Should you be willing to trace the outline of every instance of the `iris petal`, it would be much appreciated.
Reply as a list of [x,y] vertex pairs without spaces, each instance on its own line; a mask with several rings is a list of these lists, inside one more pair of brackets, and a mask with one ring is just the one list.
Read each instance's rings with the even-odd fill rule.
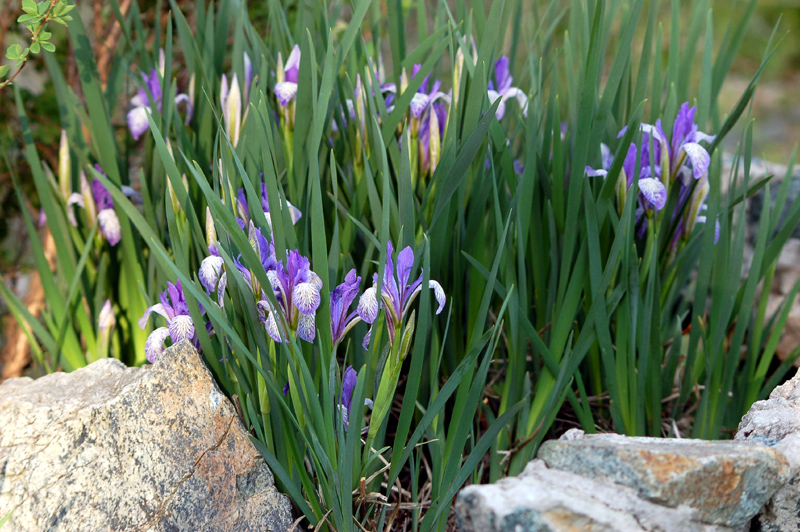
[[147,338],[145,345],[146,359],[151,363],[155,363],[158,358],[164,350],[164,342],[169,335],[169,331],[165,326],[154,330]]
[[118,243],[121,237],[121,228],[119,220],[116,213],[113,209],[103,209],[98,214],[98,220],[102,234],[106,237],[110,245],[114,246]]
[[444,307],[446,302],[446,296],[444,291],[441,285],[437,281],[433,280],[429,280],[429,288],[434,289],[434,295],[438,303],[438,307],[436,311],[436,315],[440,314]]
[[411,247],[406,246],[397,256],[396,267],[399,287],[401,291],[405,289],[409,278],[411,269],[414,263],[414,253]]
[[277,83],[274,88],[275,94],[281,106],[285,107],[297,94],[297,83],[286,81],[285,82]]
[[195,328],[190,316],[186,315],[178,315],[169,321],[168,327],[171,340],[175,343],[185,339],[192,340],[195,334]]
[[367,323],[372,324],[378,316],[379,306],[376,295],[376,287],[373,286],[364,291],[359,300],[357,311],[362,320]]
[[302,314],[299,319],[296,331],[297,337],[310,343],[313,343],[316,331],[315,326],[315,316],[312,314]]
[[199,274],[200,281],[209,293],[216,288],[219,277],[222,272],[224,262],[221,257],[212,255],[205,258],[201,263]]
[[266,331],[272,340],[279,343],[284,341],[281,334],[278,322],[274,316],[274,312],[270,312],[267,317],[265,324]]
[[644,178],[639,180],[639,189],[646,200],[655,210],[660,210],[664,208],[667,200],[667,191],[661,180],[650,178]]
[[169,320],[170,316],[165,308],[160,302],[147,308],[143,316],[139,319],[138,324],[143,331],[146,327],[147,321],[151,313],[154,312],[160,315]]
[[411,101],[410,105],[411,113],[414,118],[419,118],[427,107],[429,103],[429,97],[425,94],[419,92],[414,94]]
[[138,140],[149,128],[149,125],[147,116],[149,108],[142,106],[134,107],[134,108],[127,113],[127,121],[129,129],[134,140]]
[[681,146],[686,153],[688,158],[691,161],[695,179],[699,179],[707,173],[710,162],[710,156],[707,150],[699,144],[695,143],[686,143]]
[[321,298],[319,290],[315,285],[310,282],[297,284],[294,288],[292,296],[293,301],[298,310],[304,315],[313,315],[318,308],[321,302]]

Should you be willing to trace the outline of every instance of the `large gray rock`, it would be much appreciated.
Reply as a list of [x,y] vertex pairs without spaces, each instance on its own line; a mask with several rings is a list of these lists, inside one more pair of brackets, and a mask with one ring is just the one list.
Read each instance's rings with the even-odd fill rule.
[[639,498],[633,489],[615,484],[583,477],[570,472],[549,468],[540,460],[533,460],[519,477],[504,478],[495,484],[467,486],[459,494],[454,505],[461,532],[705,532],[732,532],[739,529],[703,523],[698,511],[687,506],[665,507]]
[[696,509],[702,522],[738,527],[747,523],[788,479],[789,467],[783,455],[766,445],[747,442],[629,437],[613,434],[584,435],[581,431],[571,431],[561,439],[545,442],[537,454],[548,466],[596,479],[628,486],[644,499],[671,507],[684,504]]
[[758,517],[758,521],[763,532],[795,532],[800,530],[800,371],[793,378],[775,389],[767,400],[756,402],[742,420],[735,438],[739,440],[753,440],[770,445],[785,456],[791,469],[790,479],[772,498]]
[[232,405],[220,392],[194,348],[186,341],[165,351],[153,367],[127,368],[115,359],[103,359],[70,374],[56,373],[34,380],[23,378],[10,380],[0,385],[0,519],[13,509],[14,513],[3,531],[123,531],[284,531],[291,526],[290,501],[276,491],[271,473],[251,442]]

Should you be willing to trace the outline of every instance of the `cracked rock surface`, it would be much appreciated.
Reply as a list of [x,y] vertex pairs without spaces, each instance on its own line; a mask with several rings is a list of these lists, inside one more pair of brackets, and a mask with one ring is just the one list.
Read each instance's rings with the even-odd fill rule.
[[578,430],[571,430],[560,439],[544,442],[537,455],[549,466],[600,480],[604,480],[633,488],[640,497],[665,506],[674,507],[684,504],[696,509],[704,522],[737,527],[747,523],[788,479],[789,467],[783,455],[770,447],[756,442],[726,441],[711,441],[641,437],[629,437],[616,434],[585,434]]
[[758,517],[758,530],[765,532],[797,532],[800,528],[800,370],[792,379],[773,390],[768,399],[756,402],[742,420],[735,438],[739,440],[749,440],[761,442],[774,448],[785,456],[789,464],[791,472],[789,481],[775,494]]
[[28,378],[12,379],[0,385],[0,519],[13,509],[13,513],[5,528],[16,531],[84,531],[88,530],[129,531],[262,531],[283,532],[291,526],[291,508],[288,499],[276,490],[271,472],[252,444],[232,405],[219,390],[192,344],[183,342],[165,351],[153,367],[128,368],[115,359],[103,359],[70,374],[56,373],[34,380]]
[[464,532],[711,532],[736,532],[738,528],[704,523],[697,510],[684,505],[673,508],[656,504],[640,498],[634,489],[609,482],[583,477],[572,472],[549,468],[542,460],[533,460],[520,476],[505,478],[494,484],[468,486],[461,491],[456,500],[455,508],[460,530]]

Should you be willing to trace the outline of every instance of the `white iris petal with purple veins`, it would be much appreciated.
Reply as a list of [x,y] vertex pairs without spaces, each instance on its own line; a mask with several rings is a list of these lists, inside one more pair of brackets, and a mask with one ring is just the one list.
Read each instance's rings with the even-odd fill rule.
[[199,273],[199,278],[202,285],[206,288],[207,293],[211,293],[216,287],[223,270],[224,262],[220,256],[214,255],[210,255],[201,262]]
[[151,363],[155,363],[158,358],[165,349],[164,344],[167,338],[170,336],[168,327],[161,327],[154,330],[147,338],[145,345],[146,359]]
[[645,199],[648,207],[657,210],[663,209],[667,200],[667,192],[666,188],[660,180],[649,178],[641,178],[638,183],[640,192]]

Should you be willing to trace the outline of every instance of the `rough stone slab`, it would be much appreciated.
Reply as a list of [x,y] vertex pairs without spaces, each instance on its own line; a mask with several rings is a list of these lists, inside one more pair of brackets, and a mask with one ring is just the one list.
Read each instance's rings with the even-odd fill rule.
[[800,528],[800,371],[793,378],[775,389],[767,400],[756,402],[742,420],[735,438],[739,440],[751,440],[760,442],[771,446],[785,456],[790,466],[790,480],[780,489],[775,494],[758,517],[760,528],[763,532],[797,532]]
[[251,443],[231,404],[219,390],[195,349],[186,341],[165,351],[153,367],[127,368],[115,359],[103,359],[70,374],[55,373],[34,381],[29,378],[12,379],[0,385],[0,518],[15,510],[3,531],[133,531],[286,531],[292,523],[289,500],[277,492],[269,468]]
[[494,484],[469,486],[460,491],[455,506],[459,530],[464,532],[733,532],[741,529],[703,523],[697,510],[684,506],[673,508],[658,505],[639,498],[633,489],[615,484],[583,477],[567,471],[548,468],[542,460],[533,460],[520,476],[503,479]]
[[696,508],[703,522],[738,527],[749,521],[788,479],[789,469],[786,459],[778,452],[762,444],[744,442],[630,437],[613,434],[586,435],[573,429],[561,439],[544,442],[537,455],[550,467],[570,471],[574,473],[631,487],[644,499],[671,507],[683,504]]

